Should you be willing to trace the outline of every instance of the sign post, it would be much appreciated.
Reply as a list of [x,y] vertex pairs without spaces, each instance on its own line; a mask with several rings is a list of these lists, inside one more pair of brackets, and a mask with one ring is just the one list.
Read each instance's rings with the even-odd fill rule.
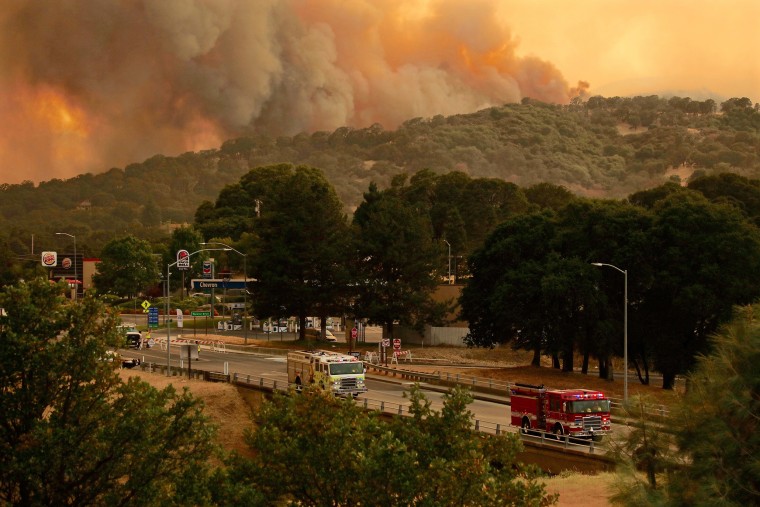
[[358,329],[354,326],[351,330],[350,335],[349,352],[353,351],[353,349],[356,343],[358,335]]
[[[205,325],[204,326],[206,336],[208,333],[208,318],[211,314],[211,312],[209,311],[192,311],[190,316],[197,317],[204,317],[204,321]],[[195,336],[195,331],[194,334]]]

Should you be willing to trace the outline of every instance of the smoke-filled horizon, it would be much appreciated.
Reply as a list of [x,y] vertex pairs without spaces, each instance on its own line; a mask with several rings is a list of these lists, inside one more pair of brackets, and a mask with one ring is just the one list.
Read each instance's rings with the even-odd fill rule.
[[352,0],[216,0],[200,1],[166,0],[101,1],[59,0],[44,2],[0,2],[0,184],[71,177],[86,172],[98,173],[161,153],[171,155],[219,146],[224,140],[250,132],[263,132],[273,136],[335,129],[341,126],[365,127],[378,123],[388,130],[413,117],[458,114],[530,97],[549,102],[566,103],[574,92],[554,65],[535,57],[518,57],[516,39],[494,14],[499,0],[442,0],[416,5],[406,0]]
[[0,3],[0,183],[33,182],[106,171],[159,154],[171,155],[218,147],[228,139],[258,131],[273,136],[349,127],[362,128],[378,123],[388,130],[411,118],[466,113],[528,97],[562,104],[588,87],[590,95],[680,95],[702,100],[746,96],[757,101],[760,90],[760,32],[756,26],[760,8],[758,0],[642,0],[636,3],[583,0],[571,6],[561,0],[273,0],[13,0]]

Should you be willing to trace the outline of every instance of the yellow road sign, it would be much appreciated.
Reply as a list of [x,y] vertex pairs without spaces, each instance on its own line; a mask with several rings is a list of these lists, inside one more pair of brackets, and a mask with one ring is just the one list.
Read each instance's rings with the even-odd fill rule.
[[148,313],[148,309],[151,307],[151,303],[148,301],[146,300],[145,299],[141,305],[144,313]]

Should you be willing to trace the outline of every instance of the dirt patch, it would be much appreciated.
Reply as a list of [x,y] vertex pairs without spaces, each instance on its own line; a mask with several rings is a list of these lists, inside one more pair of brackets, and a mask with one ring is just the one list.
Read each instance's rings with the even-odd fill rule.
[[547,492],[552,493],[559,493],[558,505],[562,507],[605,507],[613,505],[609,499],[612,494],[612,486],[616,476],[612,473],[603,473],[595,475],[576,474],[565,474],[545,480]]
[[138,377],[158,389],[163,389],[171,384],[180,393],[186,386],[195,397],[202,399],[205,405],[204,413],[212,419],[219,429],[217,437],[218,443],[227,450],[234,450],[244,455],[250,455],[250,451],[244,442],[244,430],[252,427],[252,411],[260,402],[261,396],[252,396],[250,391],[244,392],[231,384],[208,382],[202,380],[173,377],[168,377],[162,374],[144,372],[140,370],[119,370],[122,378]]

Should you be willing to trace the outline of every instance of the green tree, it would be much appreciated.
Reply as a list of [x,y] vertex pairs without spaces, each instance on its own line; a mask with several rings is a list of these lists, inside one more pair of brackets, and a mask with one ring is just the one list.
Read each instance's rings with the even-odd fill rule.
[[441,247],[432,241],[432,228],[427,215],[418,213],[413,207],[390,193],[380,193],[372,184],[363,203],[354,214],[355,248],[357,288],[354,302],[356,315],[367,318],[372,322],[384,325],[392,338],[394,321],[419,329],[424,324],[441,320],[445,305],[433,303],[431,294],[439,282]]
[[261,195],[259,215],[255,222],[256,233],[260,239],[249,263],[251,276],[257,280],[251,283],[255,294],[254,307],[259,316],[298,316],[303,340],[307,315],[316,315],[322,318],[323,333],[327,315],[344,307],[350,284],[348,265],[351,253],[347,219],[340,201],[321,171],[310,167],[282,165],[254,170],[244,177],[243,185],[252,196]]
[[556,241],[556,224],[555,215],[549,211],[514,216],[502,224],[489,236],[484,245],[471,256],[470,263],[472,274],[460,297],[461,317],[470,323],[470,332],[467,339],[471,345],[491,347],[496,344],[513,342],[514,346],[534,351],[533,366],[540,366],[540,354],[548,345],[549,329],[542,291],[542,280],[547,272],[546,267],[552,246]]
[[699,192],[712,201],[731,202],[735,203],[756,225],[760,225],[760,180],[746,178],[736,174],[728,173],[722,173],[717,175],[700,177],[690,181],[688,187]]
[[235,498],[225,497],[215,499],[221,503],[245,498],[257,505],[283,504],[315,506],[340,505],[393,506],[398,505],[436,506],[441,505],[483,506],[498,505],[550,505],[556,501],[556,495],[549,495],[537,479],[537,469],[519,464],[516,457],[522,446],[518,437],[507,434],[484,438],[471,429],[471,415],[466,406],[473,400],[467,392],[459,389],[445,395],[443,410],[434,412],[418,387],[411,389],[409,417],[397,416],[389,423],[382,420],[377,413],[365,411],[351,400],[339,400],[310,387],[300,396],[275,396],[259,413],[258,426],[246,436],[254,457],[231,459],[226,483],[236,484]]
[[530,186],[524,190],[525,196],[530,203],[542,208],[548,208],[557,211],[572,201],[575,197],[572,193],[563,186],[543,182]]
[[202,405],[187,392],[178,395],[171,387],[159,391],[134,378],[124,384],[109,362],[103,361],[108,346],[116,346],[122,339],[115,329],[116,320],[95,298],[87,297],[72,304],[63,295],[64,287],[41,278],[7,287],[0,294],[0,305],[7,313],[0,317],[0,341],[3,345],[0,364],[0,502],[4,505],[174,505],[201,504],[206,502],[207,462],[211,455],[214,430],[202,412]]
[[[649,348],[653,344],[641,338],[655,333],[658,324],[639,318],[638,313],[643,295],[651,283],[652,273],[650,244],[651,214],[641,207],[618,201],[575,199],[558,212],[559,249],[565,256],[580,260],[587,265],[600,262],[614,265],[628,271],[628,291],[626,295],[623,276],[618,272],[607,267],[595,268],[593,279],[596,289],[586,293],[588,298],[583,303],[586,336],[581,339],[579,344],[584,357],[583,372],[587,371],[590,356],[599,359],[599,377],[613,379],[612,357],[623,357],[623,300],[628,299],[629,349],[629,359],[639,372],[642,382],[647,384],[652,358]],[[579,287],[590,280],[576,274]],[[572,292],[578,289],[568,288]]]
[[108,242],[101,253],[101,261],[98,266],[98,271],[92,279],[99,293],[111,293],[121,296],[133,298],[146,288],[158,282],[160,277],[157,260],[152,251],[149,243],[130,235],[119,239],[114,239]]
[[[688,378],[691,387],[681,402],[662,423],[671,431],[665,432],[651,424],[651,415],[645,413],[633,414],[640,422],[619,447],[622,464],[616,500],[625,505],[717,505],[734,506],[757,505],[760,501],[760,433],[756,430],[760,416],[760,399],[757,395],[760,377],[757,365],[760,360],[760,328],[755,317],[760,309],[759,305],[735,309],[733,321],[722,327],[712,340],[711,353],[698,358],[695,368]],[[638,468],[646,471],[646,481],[632,471]]]
[[657,203],[650,236],[653,272],[651,284],[641,303],[641,318],[658,323],[657,334],[649,336],[655,367],[663,374],[663,388],[672,389],[676,375],[686,373],[693,366],[696,355],[707,353],[708,337],[730,319],[733,305],[747,304],[760,294],[760,232],[754,225],[750,224],[735,206],[709,203],[700,193],[686,190],[672,195]]
[[160,225],[161,219],[161,210],[151,198],[144,206],[142,210],[140,220],[144,226],[148,227]]

